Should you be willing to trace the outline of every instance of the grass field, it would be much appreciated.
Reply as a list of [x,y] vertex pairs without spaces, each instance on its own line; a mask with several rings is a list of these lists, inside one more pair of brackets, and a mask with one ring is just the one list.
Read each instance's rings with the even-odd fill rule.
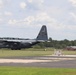
[[[37,49],[32,48],[28,49],[16,50],[4,49],[0,49],[0,57],[8,57],[12,56],[10,57],[17,56],[39,56],[48,55],[52,55],[54,53],[54,49],[48,48],[47,47],[46,51],[43,49]],[[63,50],[63,52],[62,50],[63,54],[68,55],[76,55],[76,51],[67,51]]]
[[[7,66],[3,67],[0,66],[0,75],[76,75],[76,69],[72,69],[58,68],[39,68],[25,67],[5,67]],[[31,48],[31,49],[20,50],[16,50],[4,49],[0,49],[0,57],[8,57],[21,56],[39,56],[46,55],[50,55],[54,53],[54,50],[49,48],[47,50],[46,48],[46,52],[44,49],[35,49]],[[69,54],[76,55],[76,51],[65,51],[64,49],[63,54]]]
[[42,49],[37,50],[39,49],[34,49],[30,48],[32,49],[19,50],[14,50],[4,49],[6,50],[2,49],[0,51],[0,57],[8,57],[13,56],[11,57],[16,56],[36,56],[49,55],[53,54],[53,51],[45,51]]
[[57,68],[30,68],[16,67],[0,67],[0,75],[76,75],[76,69],[65,69],[59,68],[61,69]]

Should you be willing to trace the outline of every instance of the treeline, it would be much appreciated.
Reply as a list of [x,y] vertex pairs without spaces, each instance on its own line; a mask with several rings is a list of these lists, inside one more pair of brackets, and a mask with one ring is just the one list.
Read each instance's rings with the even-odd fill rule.
[[66,39],[62,40],[58,41],[60,40],[54,40],[51,38],[49,38],[48,42],[46,42],[40,43],[33,47],[37,48],[41,48],[50,47],[58,49],[63,49],[67,47],[68,46],[76,46],[76,40],[74,40],[70,41]]

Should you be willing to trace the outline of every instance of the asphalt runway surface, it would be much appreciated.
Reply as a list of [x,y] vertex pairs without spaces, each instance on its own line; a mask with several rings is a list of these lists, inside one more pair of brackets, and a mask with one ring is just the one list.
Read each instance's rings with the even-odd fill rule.
[[69,56],[71,57],[67,56],[29,56],[25,57],[10,57],[0,58],[0,66],[10,66],[23,67],[44,67],[47,68],[45,67],[50,68],[76,68],[76,57]]

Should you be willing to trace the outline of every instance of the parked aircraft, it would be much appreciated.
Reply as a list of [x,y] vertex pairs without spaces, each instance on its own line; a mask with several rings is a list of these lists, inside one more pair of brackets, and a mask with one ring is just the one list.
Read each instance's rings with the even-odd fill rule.
[[14,38],[0,38],[0,48],[9,48],[13,50],[19,50],[23,48],[29,48],[38,43],[43,42],[48,40],[47,29],[45,25],[43,25],[36,39],[28,39]]

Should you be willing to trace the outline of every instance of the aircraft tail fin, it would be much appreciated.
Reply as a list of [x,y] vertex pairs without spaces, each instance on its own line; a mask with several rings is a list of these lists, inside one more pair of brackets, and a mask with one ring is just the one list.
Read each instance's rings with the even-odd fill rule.
[[48,41],[47,29],[45,25],[43,25],[36,39],[38,40],[47,41]]

